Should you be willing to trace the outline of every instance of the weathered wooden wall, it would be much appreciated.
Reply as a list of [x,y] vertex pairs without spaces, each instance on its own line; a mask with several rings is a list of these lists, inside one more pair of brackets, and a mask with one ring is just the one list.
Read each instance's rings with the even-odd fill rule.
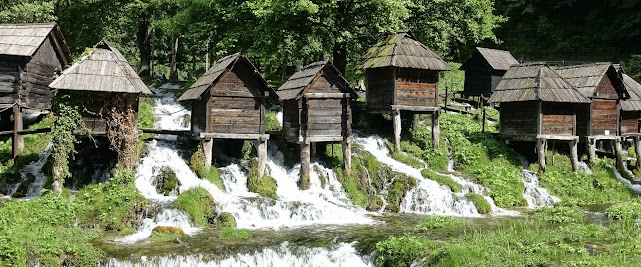
[[542,105],[542,119],[541,134],[550,135],[575,135],[574,105],[566,103],[554,103],[544,102]]
[[390,106],[394,104],[393,100],[395,86],[394,73],[395,69],[392,67],[382,68],[366,69],[366,105],[369,110],[380,111],[390,111]]
[[617,135],[618,117],[618,95],[616,90],[607,74],[606,73],[600,82],[593,97],[591,114],[590,119],[590,135]]
[[500,120],[500,134],[503,138],[520,140],[531,139],[538,134],[538,102],[534,101],[528,101],[526,102],[511,102],[501,103]]
[[4,56],[0,56],[0,105],[11,105],[18,101],[18,94],[21,83],[20,78],[28,59],[23,57]]
[[53,96],[53,92],[49,89],[48,85],[55,79],[56,71],[62,70],[62,66],[57,56],[57,54],[51,42],[51,37],[48,37],[38,49],[32,58],[26,66],[26,72],[22,72],[22,90],[20,94],[20,98],[26,107],[30,108],[43,110],[50,109]]
[[639,126],[639,115],[640,115],[638,111],[621,111],[620,132],[621,134],[636,133],[640,133]]
[[259,134],[263,133],[264,111],[265,105],[260,85],[248,66],[244,62],[239,62],[229,71],[224,74],[220,79],[211,89],[211,96],[209,104],[209,116],[207,132],[212,133],[237,134]]
[[283,134],[286,139],[291,142],[297,142],[299,137],[300,129],[300,119],[301,111],[299,107],[299,101],[295,100],[284,100],[283,103]]
[[[138,111],[138,94],[99,92],[75,91],[60,91],[59,95],[69,95],[71,100],[68,105],[76,106],[80,112],[86,127],[94,133],[97,134],[105,134],[107,127],[106,123],[111,111],[114,106],[116,111],[125,112],[129,109],[132,109],[136,114]],[[113,106],[118,103],[114,100],[118,98],[125,98],[121,105]]]
[[438,72],[425,70],[413,69],[397,68],[396,82],[397,84],[396,105],[430,107],[438,107]]
[[198,134],[202,132],[206,132],[207,128],[207,111],[209,108],[209,97],[202,97],[199,99],[192,101],[191,122],[191,129],[192,133]]
[[327,98],[323,99],[306,99],[305,104],[307,111],[307,116],[303,128],[307,137],[317,137],[321,136],[326,137],[334,137],[349,136],[351,133],[351,125],[349,103],[349,98]]

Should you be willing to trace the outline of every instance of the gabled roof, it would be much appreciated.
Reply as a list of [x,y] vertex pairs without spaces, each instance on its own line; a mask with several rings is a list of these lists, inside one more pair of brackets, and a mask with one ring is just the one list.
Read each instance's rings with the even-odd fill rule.
[[[497,70],[507,70],[513,65],[520,64],[513,56],[509,51],[499,50],[479,47],[478,46],[473,54],[478,54],[489,64],[492,69]],[[468,62],[474,55],[461,65],[460,70],[465,70],[467,66]]]
[[447,71],[452,69],[445,61],[419,41],[408,31],[401,31],[395,34],[390,35],[382,39],[375,45],[369,49],[364,56],[366,62],[361,66],[366,69],[393,66],[403,68],[410,68],[440,71]]
[[42,44],[48,36],[53,36],[54,47],[58,52],[63,66],[73,61],[70,51],[60,29],[56,23],[44,23],[40,24],[0,24],[0,55],[6,55],[30,57],[34,55],[37,50]]
[[641,85],[629,76],[623,72],[623,82],[627,91],[629,94],[630,98],[620,102],[622,110],[627,111],[641,111]]
[[[588,64],[560,67],[555,71],[563,78],[571,84],[585,96],[588,97],[592,97],[604,75],[609,71],[619,74],[611,62],[599,62]],[[615,86],[616,81],[612,81]]]
[[239,60],[245,61],[253,70],[257,79],[271,92],[274,93],[265,79],[258,73],[258,69],[240,53],[236,53],[225,57],[215,62],[186,92],[182,94],[178,100],[179,101],[195,100],[200,98],[211,86],[217,82],[220,77],[234,66]]
[[319,62],[311,63],[295,73],[279,88],[276,92],[281,100],[300,99],[307,88],[309,87],[320,72],[326,67],[335,72],[345,90],[348,90],[351,95],[353,96],[357,95],[355,91],[349,87],[349,85],[342,75],[334,66],[331,62],[325,61],[321,61]]
[[513,66],[509,68],[488,101],[496,103],[501,102],[541,101],[550,102],[583,103],[590,103],[589,99],[583,95],[544,63],[528,63]]
[[102,92],[131,93],[153,94],[129,64],[121,53],[116,49],[114,45],[106,41],[101,41],[90,53],[72,66],[63,72],[64,73],[51,83],[48,87],[61,90],[91,91]]

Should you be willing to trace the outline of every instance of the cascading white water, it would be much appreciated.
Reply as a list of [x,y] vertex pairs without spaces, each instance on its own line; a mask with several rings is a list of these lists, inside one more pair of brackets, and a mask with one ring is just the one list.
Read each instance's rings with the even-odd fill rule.
[[639,184],[635,184],[621,175],[621,174],[617,169],[617,168],[612,166],[611,168],[613,169],[616,178],[623,183],[626,184],[627,187],[634,192],[639,195],[641,195],[641,185]]
[[44,151],[38,154],[38,160],[35,161],[28,164],[22,169],[19,172],[21,179],[22,180],[18,183],[10,186],[7,191],[7,195],[11,196],[15,194],[19,188],[21,184],[31,180],[32,177],[34,179],[29,185],[26,192],[24,192],[26,197],[30,198],[38,196],[41,194],[41,191],[48,178],[46,174],[42,172],[42,169],[47,162],[52,152],[52,144],[48,144]]
[[[557,202],[561,201],[558,197],[551,195],[548,190],[542,187],[539,182],[539,178],[536,172],[531,171],[527,170],[529,163],[526,158],[519,154],[515,152],[523,168],[521,172],[521,178],[524,184],[525,188],[523,193],[523,197],[525,198],[529,208],[533,209],[539,207],[548,206],[552,206]],[[586,166],[591,175],[591,170]],[[582,164],[586,164],[580,161],[580,166]]]
[[362,257],[358,255],[353,245],[348,243],[341,243],[332,248],[318,248],[296,247],[292,246],[285,242],[279,246],[265,248],[249,253],[239,253],[218,257],[208,257],[203,254],[165,256],[152,258],[144,256],[136,259],[126,260],[111,259],[102,264],[103,267],[140,267],[163,266],[202,267],[203,266],[228,266],[233,267],[240,266],[273,267],[271,266],[286,267],[303,267],[307,266],[314,267],[347,266],[353,267],[370,266],[374,266],[372,261],[367,257]]
[[389,156],[389,151],[385,140],[376,136],[371,136],[366,138],[356,138],[356,144],[360,145],[365,150],[372,154],[378,161],[390,167],[395,171],[409,176],[417,180],[417,185],[407,193],[400,207],[401,212],[427,214],[438,214],[464,216],[480,216],[473,203],[465,198],[464,194],[453,193],[448,187],[440,185],[436,182],[423,177],[420,170],[397,161]]

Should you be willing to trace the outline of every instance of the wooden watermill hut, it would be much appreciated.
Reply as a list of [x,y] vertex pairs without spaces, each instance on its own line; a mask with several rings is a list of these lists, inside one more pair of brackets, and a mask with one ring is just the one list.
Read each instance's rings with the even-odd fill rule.
[[637,160],[637,166],[641,167],[641,127],[640,123],[641,115],[641,84],[640,84],[629,76],[621,69],[619,69],[622,75],[624,85],[629,95],[629,99],[623,100],[620,103],[621,108],[620,115],[620,134],[623,140],[631,138],[634,143]]
[[351,166],[352,113],[349,101],[357,97],[356,92],[350,88],[347,82],[339,71],[335,68],[331,62],[322,61],[307,65],[290,77],[277,91],[278,96],[283,102],[283,135],[287,141],[301,144],[301,167],[299,185],[304,189],[309,188],[310,158],[310,151],[311,143],[324,142],[342,142],[344,163],[344,169],[349,173]]
[[[67,66],[72,60],[70,51],[59,27],[54,22],[44,24],[0,24],[0,131],[14,130],[14,156],[23,146],[22,137],[17,133],[23,129],[22,113],[38,113],[47,112],[51,107],[52,93],[48,86],[54,79],[57,73]],[[11,122],[10,118],[12,114],[15,119]]]
[[509,51],[508,51],[477,47],[469,58],[463,63],[459,69],[465,71],[464,94],[467,96],[490,96],[500,81],[507,70],[513,65],[520,64]]
[[622,73],[617,70],[612,63],[606,62],[561,67],[556,71],[559,75],[583,94],[583,95],[591,100],[590,104],[577,111],[577,133],[582,139],[587,141],[590,159],[596,158],[596,145],[597,141],[601,140],[614,142],[615,145],[620,145],[617,141],[619,138],[619,132],[620,102],[629,97],[623,82]]
[[400,151],[401,115],[401,111],[409,111],[413,113],[431,113],[433,122],[433,146],[438,148],[439,132],[439,125],[438,120],[440,111],[438,90],[439,72],[452,70],[450,66],[436,54],[419,41],[408,31],[401,31],[395,34],[385,37],[367,51],[364,66],[366,77],[366,105],[369,112],[384,113],[392,112],[393,118],[396,150]]
[[204,141],[204,150],[207,164],[211,165],[213,144],[213,139],[226,139],[259,140],[258,150],[258,174],[262,175],[265,169],[267,150],[267,142],[269,135],[265,133],[265,124],[266,102],[268,98],[277,98],[276,94],[261,75],[256,67],[246,58],[242,54],[238,53],[226,57],[219,60],[184,93],[178,101],[192,101],[191,131]]
[[[91,131],[93,136],[110,136],[109,132],[124,137],[137,137],[137,131],[136,127],[139,98],[140,94],[151,95],[151,92],[127,61],[114,45],[106,41],[100,41],[91,52],[65,71],[48,86],[57,90],[56,99],[69,105],[76,106],[81,113],[86,127]],[[136,142],[123,142],[119,144],[110,144],[122,151],[128,151],[135,148]],[[134,164],[128,158],[122,164]]]
[[545,152],[547,141],[552,140],[569,141],[573,168],[578,170],[578,154],[577,145],[579,141],[577,134],[577,111],[589,106],[590,100],[551,69],[544,63],[530,63],[511,66],[495,89],[489,100],[490,103],[500,104],[500,130],[499,135],[503,140],[518,141],[536,141],[540,168],[545,171]]

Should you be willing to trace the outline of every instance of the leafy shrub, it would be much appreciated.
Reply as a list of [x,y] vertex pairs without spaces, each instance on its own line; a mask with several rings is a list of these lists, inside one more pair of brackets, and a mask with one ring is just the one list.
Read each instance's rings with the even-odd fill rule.
[[153,128],[155,125],[155,117],[152,110],[152,104],[149,102],[145,102],[141,101],[139,105],[137,122],[138,126],[138,127],[145,128]]
[[197,227],[206,227],[208,224],[213,223],[216,214],[216,210],[213,197],[204,188],[198,187],[194,187],[180,194],[176,200],[175,204],[177,208],[187,213],[194,222]]
[[429,216],[422,219],[416,226],[417,230],[426,231],[433,229],[452,228],[461,227],[465,225],[465,221],[461,219],[450,216],[442,216],[439,215],[435,216]]
[[469,193],[464,196],[473,203],[480,214],[489,214],[492,212],[492,208],[488,201],[481,195],[473,193]]
[[641,218],[641,202],[637,200],[633,201],[630,201],[616,204],[606,209],[606,213],[610,219],[617,220],[633,220]]
[[377,258],[376,259],[376,266],[388,266],[392,267],[401,266],[410,266],[415,261],[435,247],[435,243],[426,239],[418,237],[408,236],[391,237],[384,241],[378,242],[376,245]]
[[438,174],[429,169],[423,169],[421,172],[422,176],[426,178],[434,181],[442,185],[449,187],[452,192],[456,192],[460,193],[462,190],[462,186],[456,182],[451,178],[450,177]]
[[266,114],[265,119],[265,131],[280,131],[282,128],[277,118],[276,113],[272,112],[270,112]]

